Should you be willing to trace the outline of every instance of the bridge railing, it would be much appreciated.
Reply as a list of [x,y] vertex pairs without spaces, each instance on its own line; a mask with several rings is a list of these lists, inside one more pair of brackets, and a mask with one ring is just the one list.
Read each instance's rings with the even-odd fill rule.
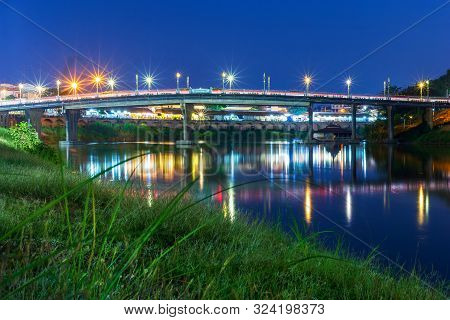
[[[129,90],[125,91],[103,92],[98,94],[94,93],[83,93],[75,95],[70,95],[45,97],[32,99],[17,99],[0,101],[0,106],[10,106],[57,102],[70,102],[86,100],[141,96],[172,95],[177,94],[177,90],[173,89],[164,89],[162,90],[145,90],[137,92]],[[374,101],[396,101],[432,103],[446,103],[450,104],[450,98],[438,97],[426,97],[422,98],[415,96],[395,96],[385,97],[387,96],[352,94],[350,97],[346,94],[318,92],[310,92],[307,97],[315,98],[338,99],[346,99]],[[214,89],[210,93],[204,95],[246,95],[269,96],[304,97],[306,97],[306,93],[301,91],[290,91],[272,90],[268,91],[249,89],[227,89],[223,91],[219,89]],[[197,95],[194,93],[190,93],[188,89],[180,89],[179,94],[184,95]]]

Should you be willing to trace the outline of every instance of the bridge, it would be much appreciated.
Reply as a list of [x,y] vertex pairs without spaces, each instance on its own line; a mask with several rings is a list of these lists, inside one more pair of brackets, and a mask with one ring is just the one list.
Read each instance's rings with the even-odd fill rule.
[[63,108],[66,118],[66,142],[71,143],[77,141],[77,125],[80,118],[80,110],[91,108],[127,108],[172,105],[179,105],[183,115],[183,143],[190,143],[187,128],[194,109],[193,105],[240,105],[263,106],[303,107],[308,108],[308,141],[313,142],[313,104],[325,104],[346,105],[352,107],[352,142],[358,141],[356,130],[356,114],[358,106],[367,105],[375,107],[386,108],[388,125],[388,142],[394,142],[394,131],[393,114],[395,108],[410,107],[416,107],[425,109],[424,121],[431,129],[433,125],[433,108],[450,108],[450,98],[435,97],[395,96],[361,95],[294,91],[278,91],[234,89],[169,89],[167,90],[126,91],[116,91],[97,94],[89,93],[66,96],[54,96],[35,99],[21,99],[9,100],[0,102],[0,120],[3,124],[11,111],[24,111],[31,124],[37,125],[45,109]]

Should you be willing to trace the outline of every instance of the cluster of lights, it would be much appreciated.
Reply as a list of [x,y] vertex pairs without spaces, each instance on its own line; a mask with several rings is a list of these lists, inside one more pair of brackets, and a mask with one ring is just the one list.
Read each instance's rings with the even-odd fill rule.
[[[113,93],[117,85],[117,79],[111,76],[107,77],[103,73],[99,71],[93,74],[90,74],[90,81],[91,85],[95,86],[98,95],[101,89],[106,86]],[[60,95],[60,91],[61,85],[66,84],[66,88],[75,96],[83,88],[83,83],[79,78],[73,77],[70,79],[56,80],[57,94],[58,98]],[[222,83],[222,89],[225,90],[226,84],[230,90],[237,80],[237,75],[232,72],[224,72],[221,73]],[[305,74],[302,79],[303,84],[305,88],[305,95],[308,96],[310,92],[310,88],[314,81],[313,77],[309,74]],[[422,80],[417,83],[417,87],[420,92],[420,96],[422,99],[424,87],[427,91],[427,96],[429,96],[430,82],[429,80]],[[149,91],[156,82],[154,75],[145,75],[143,78],[145,84]],[[34,86],[35,92],[41,97],[47,89],[43,84],[39,83]],[[353,79],[349,77],[344,80],[349,98],[351,94],[350,90],[353,83]],[[182,77],[181,72],[176,72],[175,76],[177,83],[177,93],[180,89],[179,82]],[[23,88],[24,90],[24,84],[20,83],[18,84],[19,92],[19,97],[22,98]],[[138,76],[136,76],[136,83],[137,87],[136,90],[138,90]]]

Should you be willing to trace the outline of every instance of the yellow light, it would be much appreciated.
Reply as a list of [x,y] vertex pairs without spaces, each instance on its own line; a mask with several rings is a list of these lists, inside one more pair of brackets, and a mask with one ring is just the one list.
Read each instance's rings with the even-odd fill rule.
[[309,85],[312,81],[312,79],[309,75],[305,75],[303,80],[305,85]]
[[425,85],[423,81],[422,81],[421,80],[418,84],[418,86],[421,90]]
[[102,80],[101,77],[97,76],[96,76],[94,80],[95,82],[95,83],[99,84]]
[[176,74],[176,78],[178,78],[178,80],[181,76],[181,73],[177,72]]
[[71,84],[71,88],[74,90],[76,90],[78,86],[79,85],[75,82],[72,82]]

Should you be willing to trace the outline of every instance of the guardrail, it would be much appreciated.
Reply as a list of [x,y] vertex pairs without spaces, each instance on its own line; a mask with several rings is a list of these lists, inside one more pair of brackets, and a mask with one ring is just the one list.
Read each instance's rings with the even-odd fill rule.
[[[268,91],[259,90],[231,89],[222,90],[218,89],[212,89],[210,93],[202,93],[201,95],[209,96],[210,95],[246,95],[257,96],[278,97],[276,96],[293,97],[315,98],[324,99],[345,99],[356,100],[379,101],[411,102],[428,104],[433,103],[450,104],[450,98],[434,97],[429,97],[422,98],[415,96],[390,96],[390,97],[371,95],[351,95],[331,93],[326,93],[318,92],[305,94],[305,92],[297,91],[278,91],[274,90]],[[89,93],[74,95],[44,97],[37,99],[19,99],[0,101],[0,106],[8,106],[27,105],[45,103],[68,102],[74,102],[86,100],[127,97],[146,96],[172,95],[179,94],[185,96],[194,95],[198,96],[200,93],[190,93],[189,89],[180,89],[178,93],[176,89],[164,89],[166,90],[137,91],[126,91],[108,92],[97,94]]]

